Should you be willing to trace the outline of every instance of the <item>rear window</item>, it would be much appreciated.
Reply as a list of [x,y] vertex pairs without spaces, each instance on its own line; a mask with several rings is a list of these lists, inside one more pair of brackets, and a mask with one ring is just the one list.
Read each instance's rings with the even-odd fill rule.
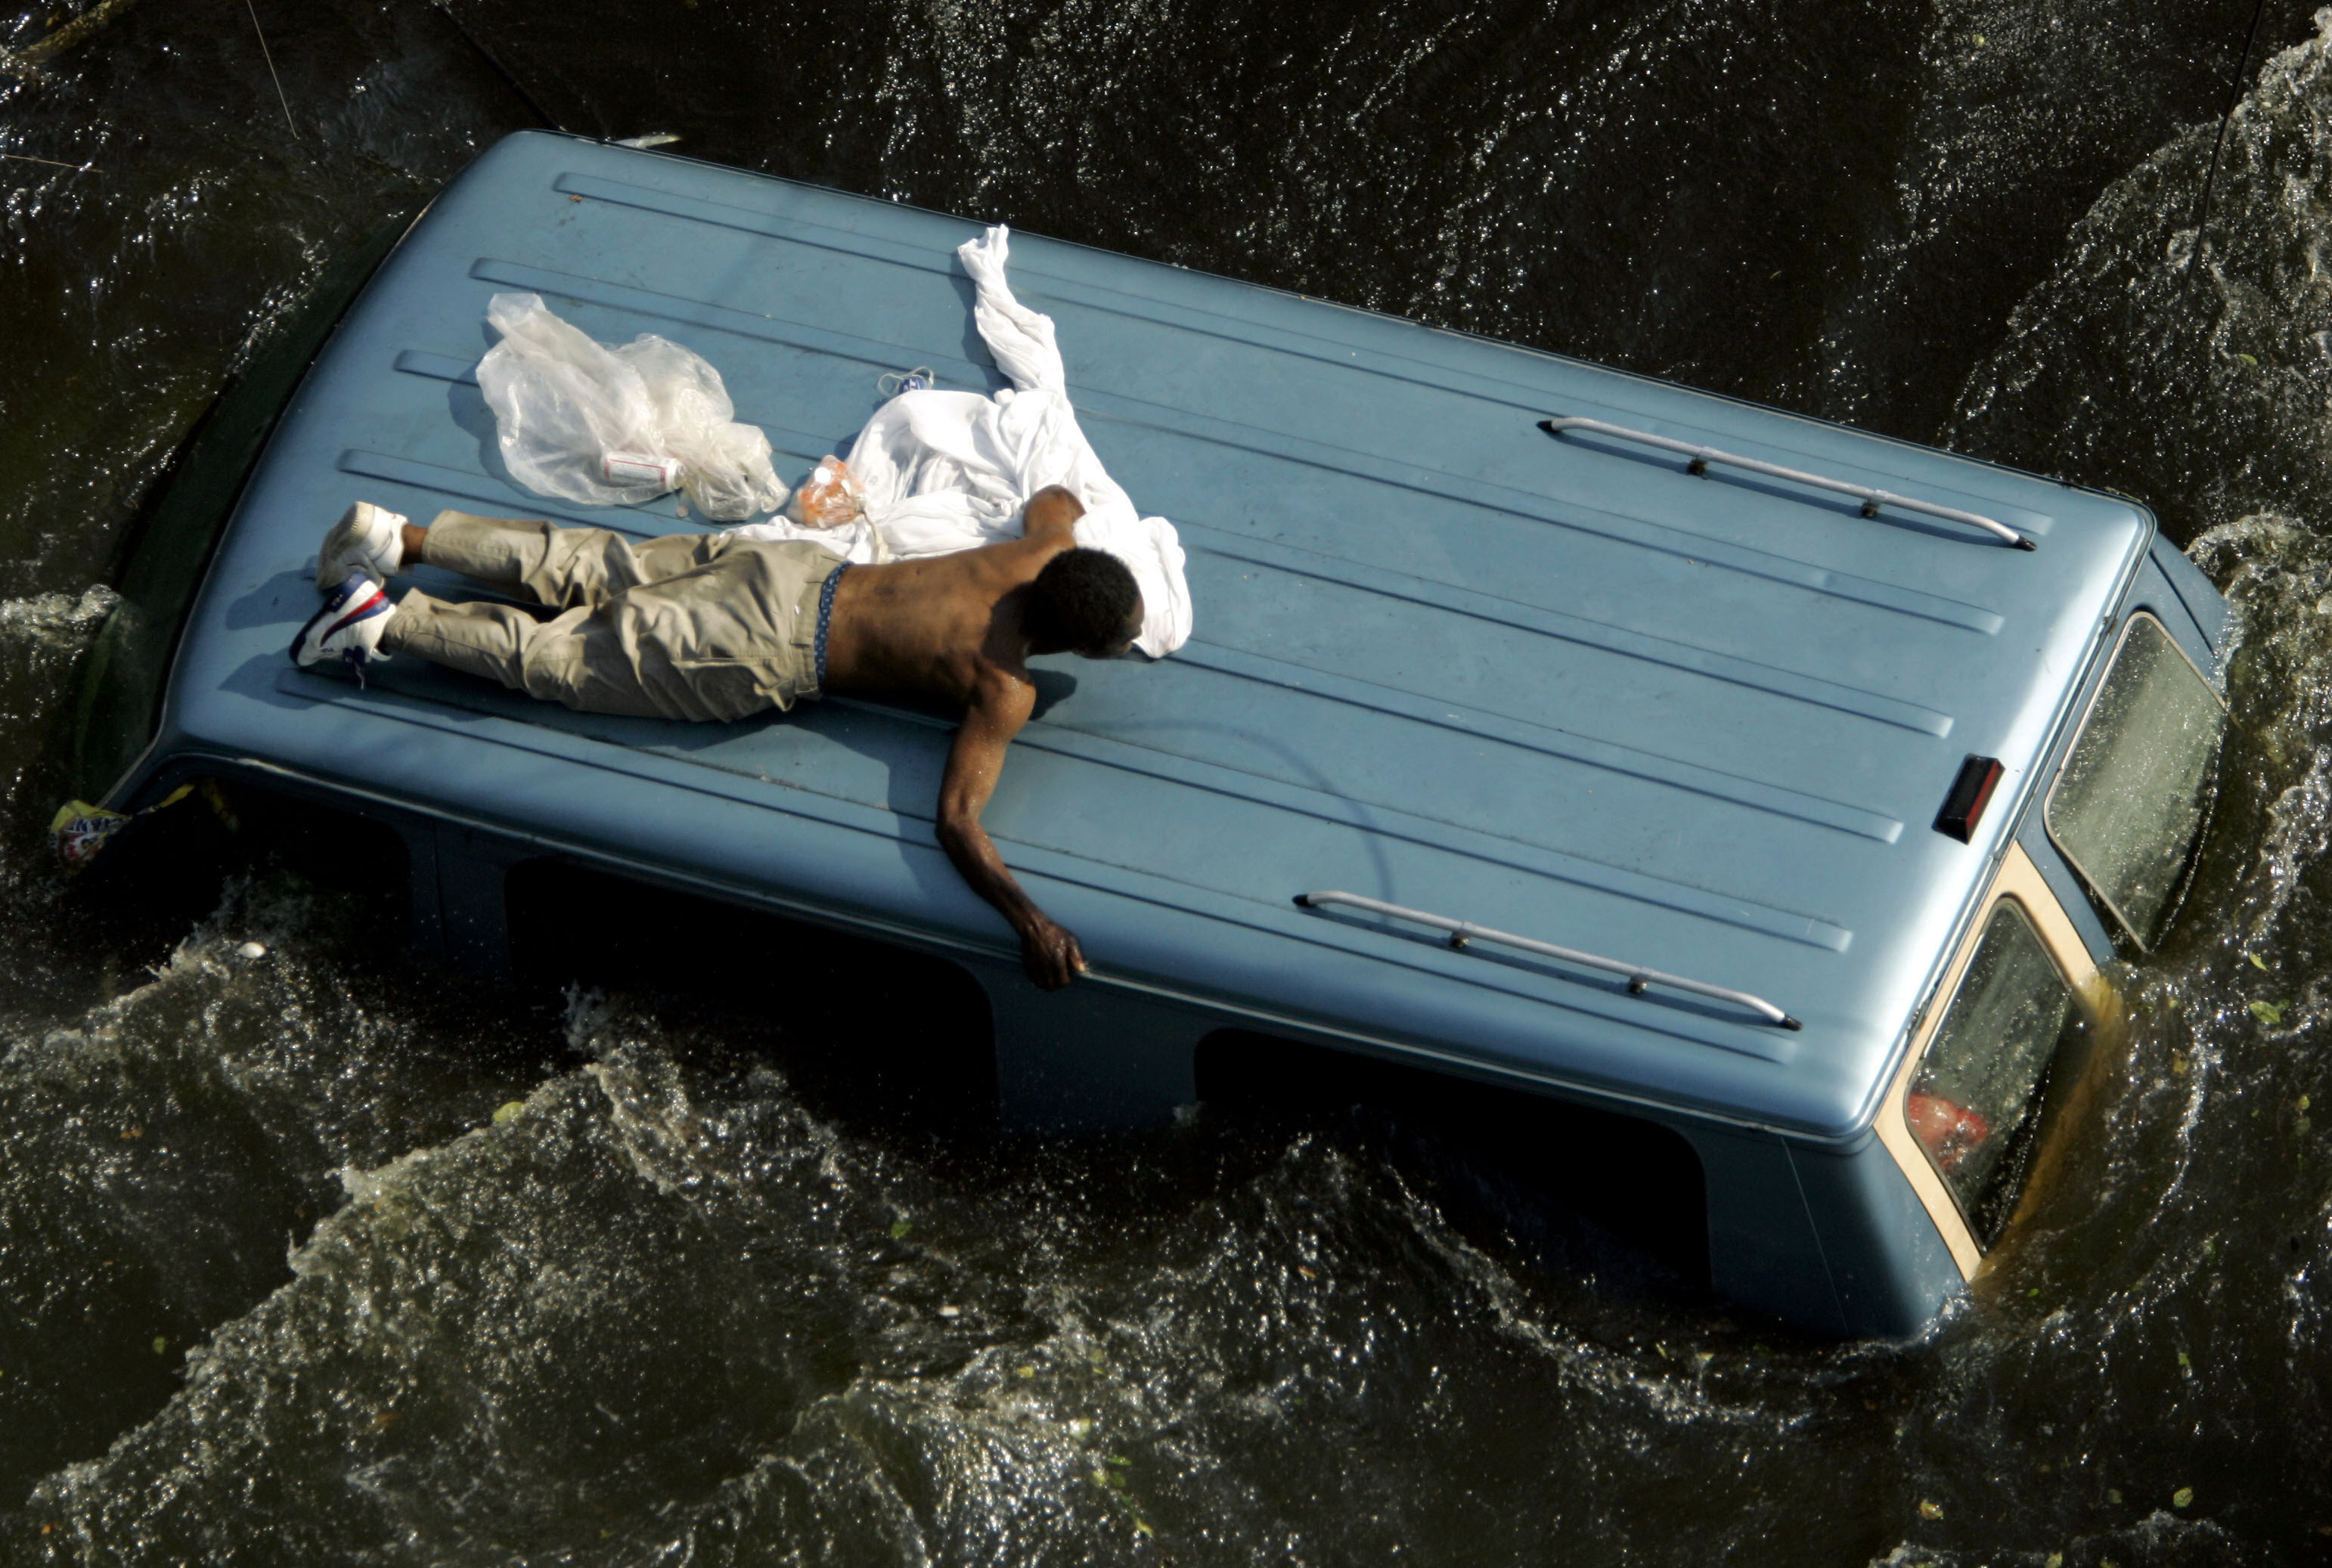
[[2143,614],[2131,617],[2096,698],[2047,801],[2045,823],[2053,840],[2107,911],[2141,946],[2149,946],[2158,934],[2207,805],[2213,760],[2224,723],[2225,706],[2160,622]]
[[1950,1007],[1910,1085],[1902,1112],[1909,1131],[1945,1182],[1979,1245],[1987,1248],[1997,1239],[2016,1205],[2035,1142],[2052,1066],[2087,1027],[2070,988],[2018,904],[2004,899],[1995,904]]

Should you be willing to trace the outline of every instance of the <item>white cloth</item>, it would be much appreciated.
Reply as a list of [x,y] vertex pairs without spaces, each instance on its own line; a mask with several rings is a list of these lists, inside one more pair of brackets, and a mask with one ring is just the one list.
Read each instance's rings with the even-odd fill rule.
[[1183,645],[1191,630],[1191,607],[1179,536],[1165,518],[1140,516],[1128,495],[1107,473],[1077,425],[1051,319],[1019,304],[1005,280],[1008,230],[1000,225],[957,251],[976,287],[975,323],[1013,387],[994,396],[932,390],[904,393],[879,407],[846,458],[866,492],[866,519],[839,530],[814,529],[780,518],[733,530],[741,537],[765,540],[811,540],[855,562],[947,554],[1020,536],[1019,515],[1029,496],[1053,483],[1068,488],[1086,507],[1075,527],[1076,543],[1115,554],[1129,567],[1142,595],[1145,618],[1135,645],[1151,657],[1164,657]]

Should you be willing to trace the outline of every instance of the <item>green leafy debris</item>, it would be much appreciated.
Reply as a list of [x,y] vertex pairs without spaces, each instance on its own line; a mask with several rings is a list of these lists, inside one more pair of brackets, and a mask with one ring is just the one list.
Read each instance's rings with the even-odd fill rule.
[[497,1125],[506,1125],[515,1121],[524,1114],[523,1102],[513,1100],[499,1106],[492,1114],[492,1123]]
[[2285,1005],[2263,1000],[2255,1000],[2248,1004],[2248,1011],[2262,1023],[2271,1026],[2280,1025],[2285,1009]]
[[908,1219],[903,1218],[894,1221],[890,1226],[888,1231],[890,1238],[895,1240],[904,1238],[911,1233],[912,1226]]
[[2185,1509],[2192,1505],[2193,1498],[2193,1488],[2185,1487],[2181,1487],[2174,1491],[2171,1500],[2174,1506],[2180,1509]]

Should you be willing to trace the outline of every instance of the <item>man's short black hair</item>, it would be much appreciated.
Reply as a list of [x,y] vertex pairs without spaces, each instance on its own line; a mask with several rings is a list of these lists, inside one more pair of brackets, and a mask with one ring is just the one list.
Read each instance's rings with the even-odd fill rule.
[[1047,561],[1031,585],[1024,613],[1023,626],[1037,643],[1097,657],[1116,652],[1127,638],[1142,600],[1131,570],[1117,557],[1104,550],[1079,547],[1062,551]]

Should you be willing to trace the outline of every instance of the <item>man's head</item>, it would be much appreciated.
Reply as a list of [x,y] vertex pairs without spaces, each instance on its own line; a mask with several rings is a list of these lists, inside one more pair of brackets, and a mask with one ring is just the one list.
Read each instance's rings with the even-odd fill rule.
[[1077,546],[1052,557],[1029,586],[1021,621],[1037,652],[1073,651],[1094,658],[1113,657],[1123,652],[1140,630],[1142,601],[1132,572],[1117,556],[1097,550]]

